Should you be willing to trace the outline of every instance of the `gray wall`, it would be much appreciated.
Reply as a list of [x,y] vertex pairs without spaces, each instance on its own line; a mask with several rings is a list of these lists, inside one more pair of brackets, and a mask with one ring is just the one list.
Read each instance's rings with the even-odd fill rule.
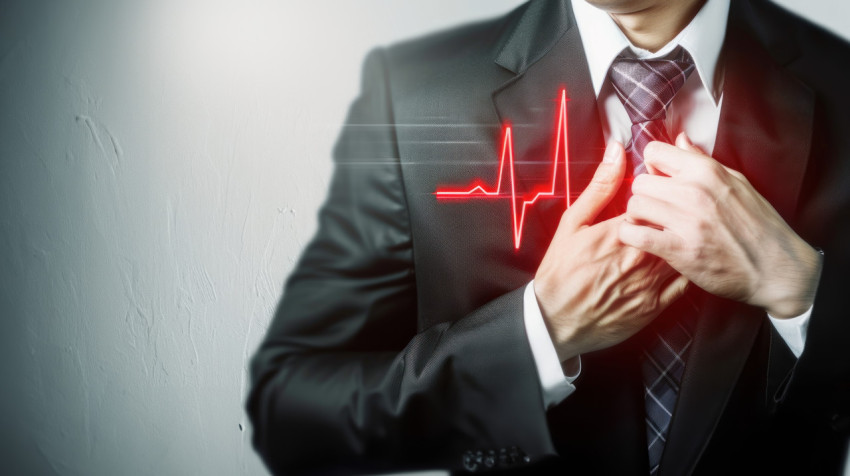
[[[261,0],[103,1],[7,0],[0,7],[0,373],[0,473],[9,474],[113,475],[265,474],[250,446],[250,431],[242,407],[247,387],[247,361],[266,329],[284,279],[316,225],[315,216],[329,179],[331,146],[358,84],[360,62],[369,47],[510,9],[518,0],[432,0],[415,3],[384,0],[301,2]],[[850,5],[840,0],[813,2],[782,1],[844,34],[850,33]]]

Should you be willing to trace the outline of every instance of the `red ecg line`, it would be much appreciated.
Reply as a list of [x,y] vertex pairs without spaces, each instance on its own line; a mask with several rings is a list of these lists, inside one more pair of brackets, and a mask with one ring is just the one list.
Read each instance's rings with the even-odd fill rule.
[[[567,124],[567,100],[566,89],[562,89],[558,125],[555,132],[556,138],[556,144],[552,161],[552,173],[551,186],[548,190],[537,191],[530,200],[521,197],[518,202],[515,186],[514,163],[512,139],[512,130],[510,126],[504,126],[502,147],[498,177],[495,189],[482,185],[482,179],[475,179],[471,188],[462,190],[446,188],[439,188],[433,193],[438,199],[470,199],[474,198],[495,199],[512,199],[513,236],[515,250],[520,248],[525,217],[527,208],[542,198],[557,198],[555,193],[558,168],[561,161],[559,151],[563,154],[564,174],[566,187],[565,196],[566,208],[570,208],[569,172]],[[503,179],[506,163],[509,170],[510,194],[502,192]]]

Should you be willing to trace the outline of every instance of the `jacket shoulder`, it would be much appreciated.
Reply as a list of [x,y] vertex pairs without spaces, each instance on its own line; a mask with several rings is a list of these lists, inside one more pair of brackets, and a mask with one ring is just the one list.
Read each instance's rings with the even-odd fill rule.
[[[746,3],[749,8],[750,22],[761,41],[770,50],[776,50],[780,48],[787,48],[798,54],[802,60],[813,56],[825,63],[847,64],[850,59],[850,43],[822,26],[812,22],[768,0],[751,0]],[[822,60],[829,57],[828,61]]]
[[495,18],[462,25],[396,43],[385,48],[390,68],[404,69],[424,64],[431,67],[456,63],[482,57],[492,60],[501,47],[505,37],[522,15],[528,4],[523,4],[507,14]]
[[[369,56],[380,60],[371,62],[373,67],[379,64],[381,81],[385,84],[396,121],[421,121],[423,117],[450,115],[454,117],[481,104],[489,104],[490,92],[511,77],[510,73],[495,63],[495,59],[529,4],[523,4],[507,14],[491,19],[463,25],[394,44],[376,50]],[[367,58],[367,69],[370,62]]]

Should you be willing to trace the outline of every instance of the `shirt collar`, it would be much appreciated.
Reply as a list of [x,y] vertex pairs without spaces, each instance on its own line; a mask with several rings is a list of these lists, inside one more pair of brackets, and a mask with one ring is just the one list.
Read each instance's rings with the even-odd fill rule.
[[629,47],[640,58],[652,58],[664,56],[680,45],[688,51],[693,59],[702,84],[716,104],[718,103],[722,89],[721,82],[716,80],[715,76],[718,66],[718,60],[726,30],[730,0],[708,0],[690,23],[672,40],[657,52],[653,53],[632,45],[611,17],[605,12],[589,4],[584,0],[572,0],[572,5],[584,48],[595,93],[599,95],[612,63],[624,48]]

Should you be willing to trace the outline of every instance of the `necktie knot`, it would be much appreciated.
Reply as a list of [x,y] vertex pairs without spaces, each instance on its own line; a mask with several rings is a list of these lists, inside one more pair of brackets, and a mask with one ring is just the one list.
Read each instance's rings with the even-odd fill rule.
[[695,68],[693,60],[688,52],[679,45],[668,55],[659,59],[641,60],[633,57],[628,49],[619,55],[613,62],[609,72],[609,78],[632,123],[632,137],[626,147],[626,153],[632,165],[632,178],[646,171],[643,161],[643,152],[646,145],[652,141],[672,142],[663,122],[666,117],[666,109]]
[[663,58],[643,60],[635,58],[627,50],[620,54],[613,62],[609,73],[612,85],[616,93],[622,102],[633,124],[662,120],[666,117],[666,110],[673,98],[695,68],[694,63],[689,53],[680,46]]

